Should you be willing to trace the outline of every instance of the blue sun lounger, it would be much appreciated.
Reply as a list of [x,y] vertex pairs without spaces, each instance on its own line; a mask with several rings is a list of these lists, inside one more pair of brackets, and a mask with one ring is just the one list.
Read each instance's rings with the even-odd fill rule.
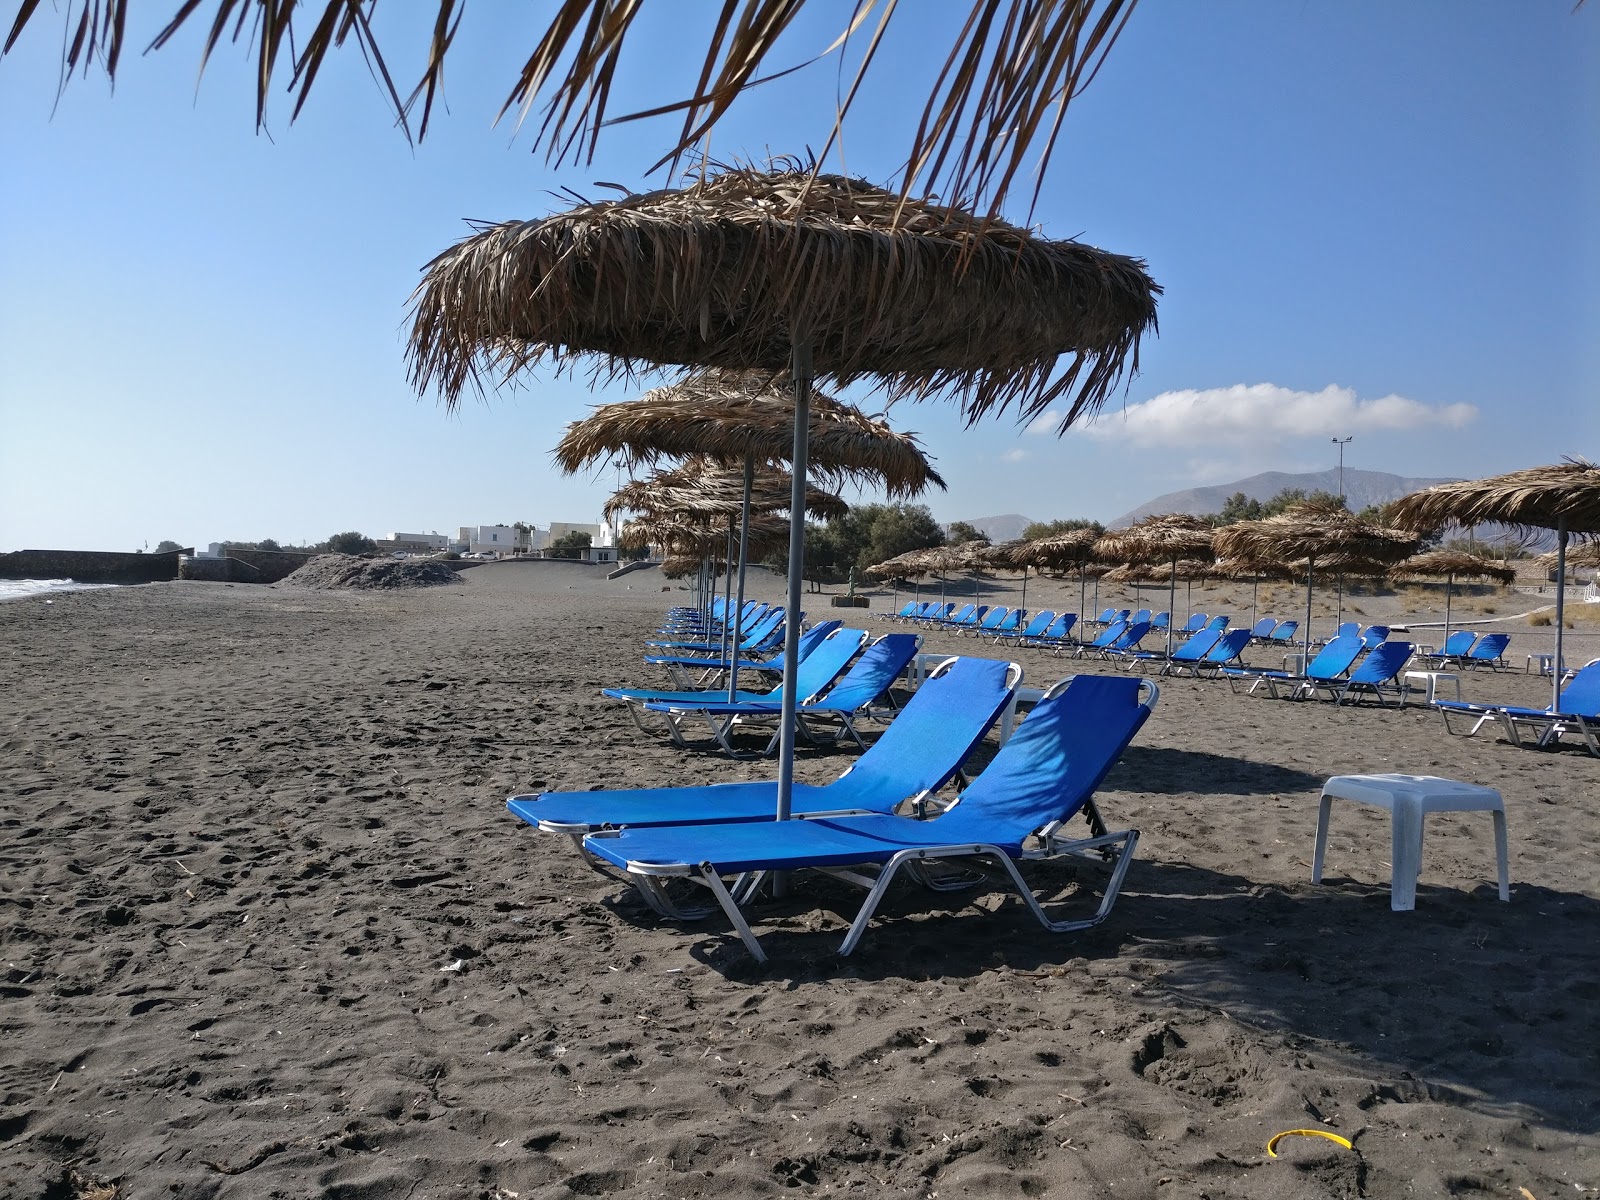
[[1404,704],[1404,691],[1396,682],[1400,672],[1412,656],[1413,646],[1409,642],[1383,641],[1369,651],[1356,669],[1345,679],[1329,679],[1309,677],[1299,685],[1295,693],[1296,698],[1308,697],[1325,690],[1339,705],[1353,695],[1357,698],[1370,693],[1382,704],[1385,692],[1393,692],[1397,708]]
[[1128,623],[1120,636],[1105,646],[1092,647],[1077,656],[1082,657],[1092,654],[1104,660],[1116,659],[1131,651],[1136,651],[1141,640],[1150,632],[1150,623],[1146,620]]
[[1478,636],[1474,630],[1459,629],[1452,632],[1438,649],[1424,652],[1419,650],[1415,657],[1420,667],[1431,669],[1442,669],[1448,666],[1457,664],[1468,653]]
[[1220,631],[1200,630],[1190,636],[1169,655],[1164,651],[1129,651],[1120,656],[1130,668],[1138,668],[1142,671],[1146,664],[1159,664],[1163,673],[1173,664],[1197,662],[1212,649],[1221,636]]
[[[1210,650],[1197,662],[1186,665],[1189,672],[1197,677],[1209,671],[1213,678],[1218,677],[1223,670],[1235,666],[1243,666],[1242,653],[1252,640],[1248,629],[1235,629],[1224,632]],[[1161,673],[1177,675],[1183,673],[1183,665],[1171,665]]]
[[[803,703],[821,693],[843,671],[868,637],[866,630],[841,628],[831,634],[798,664],[795,680],[797,703]],[[692,706],[710,701],[727,702],[726,692],[722,689],[679,691],[609,688],[602,690],[602,696],[627,702],[629,713],[642,731],[651,732],[638,715],[643,706],[652,702]],[[735,691],[735,702],[768,701],[781,704],[784,684],[780,683],[764,692]]]
[[[859,658],[820,695],[796,704],[797,731],[816,743],[822,741],[811,721],[834,719],[841,725],[834,741],[848,734],[862,749],[866,747],[852,725],[853,717],[889,690],[919,650],[921,637],[910,633],[885,634],[869,646]],[[700,718],[708,722],[713,740],[732,756],[740,753],[730,739],[737,728],[754,724],[773,727],[770,739],[761,754],[770,754],[778,747],[782,704],[780,698],[728,703],[725,699],[702,698],[694,703],[652,701],[644,704],[646,711],[661,714],[676,745],[688,746],[682,723],[687,719]]]
[[[839,778],[821,786],[795,781],[791,809],[796,814],[850,811],[892,812],[904,802],[920,810],[952,778],[1008,706],[1023,675],[1020,665],[992,659],[954,656],[935,666],[892,722]],[[600,829],[702,823],[773,821],[778,787],[774,780],[660,788],[555,792],[510,797],[506,803],[513,815],[543,831],[565,834],[579,843],[582,836]]]
[[1033,614],[1026,624],[1007,630],[997,631],[996,642],[1003,641],[1010,643],[1026,643],[1043,635],[1057,619],[1057,614],[1052,610],[1042,610]]
[[1020,621],[1021,611],[1002,606],[991,607],[979,623],[969,631],[977,638],[990,637],[992,641],[998,641],[998,632],[1006,627],[1006,622],[1010,621],[1014,627]]
[[[751,627],[741,631],[741,652],[747,654],[759,653],[776,645],[781,642],[784,613],[783,609],[773,609]],[[678,640],[662,639],[650,640],[645,643],[648,648],[685,653],[693,651],[704,652],[721,652],[723,648],[721,640],[713,641],[707,638]]]
[[1349,670],[1363,649],[1360,637],[1353,635],[1342,635],[1327,644],[1312,660],[1303,675],[1284,671],[1250,667],[1224,667],[1220,674],[1229,680],[1231,690],[1237,692],[1239,682],[1251,680],[1249,692],[1253,693],[1264,683],[1273,697],[1278,698],[1278,685],[1293,685],[1297,689],[1300,684],[1309,680],[1336,680]]
[[1497,669],[1504,667],[1504,653],[1511,639],[1509,634],[1491,633],[1482,636],[1462,658],[1459,665],[1474,669],[1480,666],[1487,666]]
[[1117,620],[1106,626],[1092,641],[1074,646],[1074,657],[1080,657],[1086,654],[1100,652],[1111,646],[1127,632],[1129,626],[1126,620]]
[[[1436,700],[1435,707],[1440,711],[1447,732],[1454,733],[1450,723],[1451,715],[1466,715],[1477,719],[1467,734],[1474,734],[1487,723],[1498,722],[1513,745],[1543,747],[1557,743],[1566,734],[1576,734],[1591,753],[1600,756],[1600,659],[1580,669],[1562,688],[1557,708],[1535,709],[1521,706],[1480,704],[1457,701]],[[1532,735],[1532,741],[1524,741],[1524,732]]]
[[[716,676],[724,676],[733,665],[732,661],[723,657],[657,655],[644,658],[646,665],[665,665],[679,689],[688,690],[714,687]],[[834,630],[842,626],[842,622],[836,619],[821,622],[802,633],[799,642],[798,655],[802,659]],[[738,660],[738,671],[782,672],[781,647],[777,653],[764,657]],[[694,670],[699,672],[698,678],[693,675]]]
[[[1136,846],[1138,831],[1107,832],[1091,797],[1151,712],[1158,695],[1151,680],[1081,674],[1055,685],[951,808],[928,820],[883,813],[820,815],[784,822],[630,828],[589,834],[583,846],[592,856],[626,873],[642,894],[660,893],[665,879],[685,878],[708,888],[758,962],[766,958],[740,907],[755,896],[771,872],[813,869],[869,890],[838,952],[844,956],[855,950],[884,894],[902,869],[937,888],[930,866],[948,860],[1000,869],[1047,931],[1065,932],[1093,927],[1110,914]],[[1086,919],[1054,921],[1035,897],[1015,863],[1066,855],[1111,862],[1111,873],[1098,909]],[[1079,814],[1088,819],[1091,837],[1072,840],[1063,827]],[[722,876],[735,877],[731,891]]]

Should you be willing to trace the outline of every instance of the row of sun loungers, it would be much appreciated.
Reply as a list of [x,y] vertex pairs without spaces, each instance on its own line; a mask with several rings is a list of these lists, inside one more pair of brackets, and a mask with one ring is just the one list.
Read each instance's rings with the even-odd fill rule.
[[[855,950],[888,886],[903,874],[939,891],[969,884],[973,869],[996,875],[1016,888],[1024,903],[1047,929],[1062,932],[1090,927],[1109,915],[1137,843],[1137,831],[1109,832],[1094,805],[1093,793],[1152,711],[1158,696],[1152,681],[1081,674],[1052,686],[1017,731],[958,797],[941,794],[1013,701],[1023,673],[1016,663],[962,655],[946,660],[923,680],[902,710],[839,778],[823,786],[795,783],[791,820],[780,827],[774,818],[776,783],[746,782],[707,786],[515,796],[507,802],[511,812],[537,829],[568,835],[591,864],[627,880],[655,910],[682,920],[722,910],[754,958],[766,958],[745,913],[773,872],[818,871],[863,887],[868,893],[840,948],[841,955]],[[1100,902],[1088,916],[1058,921],[1040,905],[1016,864],[1067,855],[1085,857],[1110,870]],[[828,690],[847,717],[873,701],[879,680],[897,678],[921,643],[918,634],[891,634],[873,640]],[[810,674],[797,682],[797,692],[812,687],[839,655],[853,654],[867,639],[863,631],[837,628],[806,656]],[[715,904],[688,905],[679,894],[681,880],[700,886]],[[1068,836],[1066,825],[1078,816],[1087,820],[1086,836]],[[735,704],[775,706],[772,692]]]

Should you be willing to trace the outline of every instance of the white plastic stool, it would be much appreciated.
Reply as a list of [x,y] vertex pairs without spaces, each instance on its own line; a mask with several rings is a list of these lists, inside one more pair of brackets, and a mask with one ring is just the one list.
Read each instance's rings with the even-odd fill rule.
[[1498,790],[1438,777],[1390,773],[1386,774],[1335,776],[1326,781],[1321,796],[1311,882],[1321,882],[1332,800],[1338,798],[1391,810],[1392,861],[1391,910],[1413,911],[1421,861],[1424,816],[1431,811],[1491,811],[1494,823],[1500,901],[1510,902],[1507,841],[1503,800]]

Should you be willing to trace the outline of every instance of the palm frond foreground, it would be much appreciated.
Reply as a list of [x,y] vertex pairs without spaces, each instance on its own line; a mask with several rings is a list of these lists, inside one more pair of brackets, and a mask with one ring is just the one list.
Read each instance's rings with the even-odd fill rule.
[[1485,478],[1438,485],[1403,497],[1391,506],[1391,521],[1408,528],[1432,532],[1452,523],[1467,526],[1497,522],[1522,529],[1553,529],[1563,523],[1568,533],[1600,533],[1600,465],[1578,458],[1569,458],[1559,463]]
[[[1133,11],[1136,0],[972,0],[964,19],[943,10],[936,21],[925,20],[923,7],[884,0],[857,0],[838,38],[819,58],[860,47],[853,79],[841,98],[832,130],[817,129],[805,141],[830,148],[900,9],[927,31],[948,31],[947,42],[898,57],[901,69],[923,62],[931,78],[907,155],[901,191],[926,190],[987,200],[995,213],[1014,182],[1026,172],[1042,182],[1069,104],[1095,76]],[[664,6],[634,0],[558,0],[549,23],[518,72],[499,113],[525,117],[544,104],[535,143],[554,162],[591,160],[601,130],[610,123],[679,112],[683,119],[661,162],[675,163],[714,128],[745,89],[796,68],[768,68],[774,49],[806,6],[806,0],[727,0],[721,5],[674,5],[674,21],[692,21],[714,12],[698,74],[687,95],[667,95],[648,109],[613,118],[608,100],[632,74],[657,79],[663,72],[653,47],[636,46],[637,57],[622,65],[630,34],[647,27],[642,15]],[[174,15],[148,48],[161,49],[191,20],[206,27],[201,70],[223,41],[246,42],[255,56],[256,125],[264,123],[269,94],[286,70],[297,117],[333,50],[355,42],[407,134],[424,138],[465,8],[464,0],[438,0],[431,6],[416,4],[409,13],[425,66],[405,97],[372,22],[377,0],[210,0],[174,1]],[[64,0],[63,81],[99,62],[114,80],[126,46],[130,0]],[[9,52],[41,9],[37,0],[22,0],[2,52]]]
[[858,179],[813,175],[794,162],[768,169],[710,168],[686,188],[588,204],[543,219],[494,225],[472,235],[429,263],[415,295],[409,351],[411,381],[421,393],[436,388],[447,403],[539,364],[565,369],[587,360],[601,378],[628,378],[672,366],[780,373],[789,369],[795,344],[809,345],[817,378],[841,384],[867,379],[895,397],[951,396],[972,422],[994,409],[1026,421],[1070,395],[1061,429],[1098,409],[1128,371],[1137,371],[1140,338],[1155,327],[1158,288],[1139,261],[1069,240],[1048,240],[1024,229],[929,200],[909,201]]

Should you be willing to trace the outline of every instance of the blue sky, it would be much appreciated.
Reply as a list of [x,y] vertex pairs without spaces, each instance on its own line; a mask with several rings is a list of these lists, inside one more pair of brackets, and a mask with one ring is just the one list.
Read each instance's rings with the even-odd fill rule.
[[[927,500],[942,520],[1002,513],[1111,518],[1158,493],[1268,470],[1323,469],[1336,461],[1330,437],[1352,435],[1346,465],[1416,475],[1482,475],[1600,451],[1600,239],[1600,10],[1567,3],[1143,2],[1096,83],[1074,105],[1034,219],[1046,232],[1145,257],[1165,294],[1140,375],[1095,426],[1060,437],[999,419],[965,431],[950,404],[897,404],[891,422],[919,433],[952,486]],[[61,20],[44,11],[0,70],[0,546],[129,549],[160,540],[321,539],[336,531],[447,530],[461,524],[593,519],[614,477],[562,478],[549,467],[548,450],[589,404],[632,394],[539,376],[447,415],[432,397],[416,398],[404,379],[405,304],[423,263],[467,232],[463,219],[531,218],[565,206],[557,187],[597,196],[596,179],[660,187],[644,174],[670,130],[646,121],[610,130],[593,165],[550,170],[524,133],[491,120],[539,26],[537,3],[513,25],[493,6],[469,7],[447,78],[447,107],[422,145],[408,147],[356,53],[337,59],[294,124],[281,94],[257,136],[245,53],[225,48],[195,88],[197,30],[159,53],[126,55],[114,94],[100,75],[74,81],[56,105]],[[843,146],[849,172],[885,181],[903,156],[908,106],[944,42],[925,15],[965,10],[965,0],[912,6]],[[715,136],[713,155],[755,157],[821,146],[839,79],[827,63],[755,92]],[[713,4],[658,5],[615,112],[668,98]],[[786,63],[824,48],[849,8],[822,2],[793,33]],[[416,69],[426,29],[382,31],[402,79]],[[152,21],[176,5],[156,1],[138,11]]]

